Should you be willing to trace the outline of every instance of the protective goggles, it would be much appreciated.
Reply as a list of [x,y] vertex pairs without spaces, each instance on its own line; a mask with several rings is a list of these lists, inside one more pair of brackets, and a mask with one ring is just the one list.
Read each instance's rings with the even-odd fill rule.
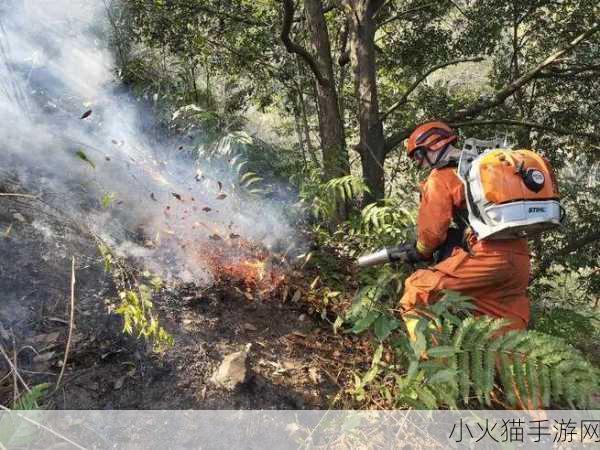
[[422,161],[427,158],[428,160],[427,156],[428,150],[424,147],[418,147],[413,151],[411,155],[412,159],[419,161]]

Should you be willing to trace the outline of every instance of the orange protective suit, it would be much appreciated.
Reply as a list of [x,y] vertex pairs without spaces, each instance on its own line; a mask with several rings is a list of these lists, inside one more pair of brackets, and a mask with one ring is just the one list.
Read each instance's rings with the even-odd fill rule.
[[[477,313],[511,320],[511,325],[507,329],[525,329],[529,320],[529,301],[526,292],[529,280],[530,260],[527,241],[523,239],[497,240],[478,240],[472,235],[468,238],[469,252],[457,247],[448,258],[430,268],[418,270],[406,279],[404,294],[401,300],[401,307],[404,314],[415,308],[423,307],[439,299],[439,292],[445,289],[454,290],[468,296],[473,297]],[[466,208],[464,186],[453,167],[433,169],[428,178],[421,186],[421,202],[418,216],[417,233],[418,237],[417,250],[427,256],[431,255],[446,239],[449,226],[457,209]]]

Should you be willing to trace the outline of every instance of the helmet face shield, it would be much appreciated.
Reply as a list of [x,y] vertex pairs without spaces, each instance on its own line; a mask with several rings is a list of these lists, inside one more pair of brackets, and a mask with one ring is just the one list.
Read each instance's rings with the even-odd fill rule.
[[424,147],[418,147],[411,153],[410,157],[414,160],[419,162],[425,159],[427,155],[428,150]]
[[427,163],[427,166],[432,166],[432,162],[429,157],[429,150],[425,147],[416,147],[410,156],[417,164],[418,167],[421,168],[426,167],[425,162]]
[[416,147],[410,155],[411,158],[418,161],[422,161],[427,155],[427,148],[423,147]]

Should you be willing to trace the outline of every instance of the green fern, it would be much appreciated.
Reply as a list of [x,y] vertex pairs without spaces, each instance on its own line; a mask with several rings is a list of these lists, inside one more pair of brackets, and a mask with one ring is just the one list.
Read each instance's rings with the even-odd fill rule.
[[457,366],[460,389],[460,397],[464,404],[469,404],[472,389],[478,404],[490,406],[494,375],[498,374],[502,387],[502,394],[506,402],[512,407],[546,407],[567,405],[571,407],[587,407],[594,392],[598,391],[599,387],[597,373],[579,352],[559,338],[532,331],[512,331],[499,338],[494,336],[505,323],[498,320],[466,318],[455,333],[453,343],[458,355],[458,362]]
[[[402,376],[394,373],[392,378],[384,369],[376,381],[372,376],[367,380],[371,383],[384,380],[394,380],[395,386],[392,390],[395,406],[408,405],[417,408],[457,407],[459,403],[468,406],[480,405],[490,407],[494,398],[510,407],[545,408],[554,407],[589,408],[593,394],[600,391],[598,372],[577,350],[559,338],[534,331],[510,331],[499,337],[498,332],[507,325],[507,321],[483,317],[477,318],[470,316],[454,324],[457,319],[456,315],[449,312],[448,307],[454,303],[459,303],[461,299],[451,295],[437,304],[435,315],[430,307],[427,314],[434,319],[423,319],[416,329],[429,337],[425,340],[437,343],[423,352],[421,348],[414,350],[415,342],[409,342],[405,335],[397,337],[393,347],[400,355],[405,355],[410,362],[408,374]],[[362,383],[361,388],[364,393],[368,383]]]
[[326,182],[317,182],[313,179],[307,180],[301,187],[300,192],[300,196],[304,202],[309,204],[312,215],[318,219],[323,220],[330,220],[336,217],[337,210],[341,205],[357,199],[369,191],[369,190],[362,178],[352,175],[348,175],[342,177],[334,178]]
[[355,231],[366,234],[375,234],[385,239],[387,237],[394,239],[399,239],[408,225],[414,225],[415,221],[414,212],[407,209],[389,199],[386,199],[379,202],[372,203],[364,207],[361,213],[361,217],[360,228]]

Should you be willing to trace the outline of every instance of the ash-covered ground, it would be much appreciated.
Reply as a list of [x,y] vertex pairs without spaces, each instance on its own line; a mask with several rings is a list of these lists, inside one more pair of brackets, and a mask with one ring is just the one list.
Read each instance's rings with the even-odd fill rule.
[[[175,345],[161,354],[153,352],[148,344],[122,333],[122,318],[109,312],[117,294],[110,275],[106,273],[94,241],[40,199],[21,197],[0,197],[0,303],[0,337],[3,349],[29,388],[42,383],[49,383],[48,394],[40,400],[44,407],[64,409],[179,409],[183,408],[220,409],[293,409],[325,407],[337,387],[322,369],[318,354],[297,343],[308,336],[317,341],[322,332],[298,302],[291,298],[266,301],[250,300],[232,287],[218,285],[208,288],[185,284],[164,289],[155,303],[162,323],[175,339]],[[246,365],[248,370],[245,382],[232,389],[219,386],[211,379],[225,356],[248,348]],[[0,402],[8,407],[27,390],[22,382],[17,380],[5,358],[0,359]],[[53,392],[64,356],[69,324],[71,259],[74,255],[76,259],[75,313],[72,342],[63,379],[57,391]]]
[[[0,334],[3,353],[0,358],[0,401],[10,407],[32,386],[50,383],[41,403],[50,408],[292,408],[326,406],[328,393],[335,391],[339,370],[326,370],[324,364],[347,364],[344,356],[324,343],[343,339],[315,325],[298,289],[272,292],[263,302],[229,281],[263,273],[271,255],[281,257],[304,246],[286,215],[294,199],[288,197],[288,186],[263,180],[271,195],[258,195],[247,188],[255,172],[243,167],[246,162],[233,140],[207,143],[200,128],[180,128],[181,123],[196,124],[193,113],[200,111],[197,105],[182,105],[173,115],[169,131],[155,126],[152,108],[131,95],[119,80],[108,37],[111,30],[104,3],[91,0],[6,0],[0,8],[0,88],[6,95],[0,97]],[[123,319],[114,313],[122,288],[115,285],[113,275],[106,272],[96,244],[100,240],[140,272],[148,271],[168,283],[153,300],[161,324],[174,337],[174,345],[163,354],[153,353],[149,344],[123,333]],[[248,370],[235,388],[227,389],[210,380],[218,367],[239,351]],[[71,260],[76,259],[75,316],[70,322]],[[70,328],[73,332],[63,379],[58,382]],[[278,271],[269,278],[265,290],[283,283]],[[319,356],[320,351],[337,355]]]

